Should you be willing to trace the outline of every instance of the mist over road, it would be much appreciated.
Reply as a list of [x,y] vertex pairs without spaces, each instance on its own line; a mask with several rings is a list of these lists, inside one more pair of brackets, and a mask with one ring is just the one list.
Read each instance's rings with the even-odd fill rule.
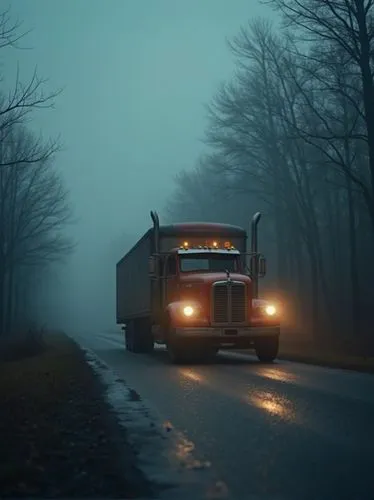
[[157,410],[162,419],[184,434],[194,445],[199,458],[208,461],[220,479],[227,486],[230,497],[235,499],[258,498],[305,499],[374,499],[374,376],[283,361],[268,365],[260,365],[254,356],[224,352],[220,354],[215,364],[180,366],[170,365],[166,350],[159,348],[151,355],[136,355],[126,352],[122,335],[113,333],[98,335],[74,335],[78,342],[94,351],[148,403]]

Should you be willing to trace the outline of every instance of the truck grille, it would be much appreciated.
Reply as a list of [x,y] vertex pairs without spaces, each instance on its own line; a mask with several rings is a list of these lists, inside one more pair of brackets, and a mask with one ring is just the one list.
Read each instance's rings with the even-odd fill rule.
[[212,322],[218,324],[243,323],[246,321],[247,305],[247,296],[245,283],[239,282],[231,282],[223,281],[221,282],[217,282],[213,285],[212,294]]

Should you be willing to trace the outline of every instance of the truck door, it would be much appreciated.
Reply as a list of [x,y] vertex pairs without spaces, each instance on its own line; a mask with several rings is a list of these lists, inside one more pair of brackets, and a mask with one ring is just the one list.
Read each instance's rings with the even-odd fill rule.
[[163,286],[164,278],[164,259],[162,256],[157,259],[157,276],[151,279],[151,305],[152,315],[157,325],[160,323],[162,317],[163,303],[163,294],[164,284]]
[[163,285],[164,289],[163,290],[164,303],[165,305],[177,299],[177,264],[175,255],[168,255],[165,260],[164,273]]

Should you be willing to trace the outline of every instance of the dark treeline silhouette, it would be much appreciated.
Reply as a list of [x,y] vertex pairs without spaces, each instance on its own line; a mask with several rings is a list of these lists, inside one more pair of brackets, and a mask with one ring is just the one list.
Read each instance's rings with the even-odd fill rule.
[[[53,163],[54,156],[58,149],[58,143],[54,141],[47,142],[33,133],[28,125],[32,116],[33,111],[51,106],[57,93],[44,93],[45,82],[35,74],[26,84],[22,83],[17,73],[12,90],[0,87],[0,335],[26,326],[35,319],[34,309],[35,301],[43,274],[50,263],[65,254],[72,246],[61,232],[70,215],[66,192],[59,174]],[[4,11],[0,16],[0,49],[16,50],[24,34],[20,22],[13,22],[9,11]]]
[[252,213],[258,209],[264,213],[260,247],[270,260],[268,288],[277,289],[285,304],[285,323],[311,335],[318,342],[344,340],[352,349],[373,350],[374,330],[372,326],[374,265],[374,167],[373,2],[360,0],[349,2],[307,0],[269,1],[282,15],[284,23],[279,29],[259,18],[242,29],[228,44],[236,60],[236,70],[230,81],[222,85],[208,107],[209,123],[205,137],[208,152],[192,171],[183,171],[177,176],[175,190],[167,205],[168,216],[173,220],[207,220],[228,222],[247,226]]

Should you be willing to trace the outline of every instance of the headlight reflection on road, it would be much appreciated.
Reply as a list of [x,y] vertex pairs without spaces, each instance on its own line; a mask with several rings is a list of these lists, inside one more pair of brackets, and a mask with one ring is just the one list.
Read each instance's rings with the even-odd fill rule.
[[285,420],[292,421],[296,421],[296,413],[290,400],[282,396],[269,392],[256,391],[249,396],[249,402],[255,406],[267,412],[272,415],[277,416]]
[[294,374],[284,372],[278,369],[272,368],[261,368],[258,373],[260,375],[270,379],[279,381],[284,382],[290,382],[298,380],[299,377]]
[[180,369],[179,373],[184,377],[197,382],[201,382],[203,381],[203,377],[196,372],[195,370],[191,369]]

